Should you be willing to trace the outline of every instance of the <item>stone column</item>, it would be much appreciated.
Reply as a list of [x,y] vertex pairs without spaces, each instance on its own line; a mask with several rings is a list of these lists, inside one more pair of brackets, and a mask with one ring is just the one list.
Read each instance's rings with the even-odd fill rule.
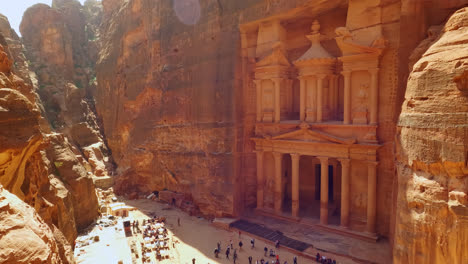
[[300,79],[300,119],[301,121],[305,121],[305,113],[306,103],[305,105],[306,99],[306,86],[307,82],[305,78],[303,77],[301,78]]
[[306,121],[309,122],[316,122],[317,112],[317,83],[314,77],[309,75],[307,83],[307,92]]
[[263,162],[264,152],[259,150],[260,151],[256,151],[257,165],[257,208],[261,209],[264,205],[264,177]]
[[280,111],[281,107],[280,100],[280,91],[281,79],[277,78],[275,78],[273,79],[275,86],[275,102],[274,100],[275,106],[275,111],[274,121],[278,123],[279,121],[280,123]]
[[379,68],[374,68],[376,69],[371,69],[369,70],[371,77],[370,98],[370,124],[372,125],[376,125],[378,121],[378,76]]
[[317,122],[322,122],[323,118],[324,99],[323,84],[323,80],[325,76],[321,74],[317,76]]
[[329,75],[328,78],[329,87],[328,88],[329,93],[328,96],[328,103],[330,114],[330,118],[333,120],[335,117],[335,107],[334,103],[335,93],[335,86],[334,75]]
[[282,159],[283,153],[273,152],[273,154],[275,162],[275,186],[274,201],[274,205],[275,211],[277,214],[281,214],[282,212],[283,190],[282,181]]
[[254,80],[254,82],[256,86],[256,118],[257,122],[261,122],[262,120],[262,89],[261,84],[262,80]]
[[373,161],[369,161],[368,164],[368,187],[367,210],[367,232],[372,233],[376,233],[376,196],[377,192],[376,185],[377,178],[376,171],[378,163],[379,162]]
[[333,80],[334,84],[335,95],[334,100],[335,118],[338,119],[339,110],[339,76],[335,75]]
[[299,168],[300,154],[289,154],[291,155],[292,167],[292,216],[294,217],[298,217],[299,211]]
[[350,159],[342,159],[338,160],[340,161],[342,169],[341,178],[341,214],[340,225],[343,227],[347,228],[349,225],[349,198],[350,182],[349,178],[350,178],[349,172],[350,168]]
[[346,124],[350,124],[351,122],[351,71],[343,71],[342,73],[344,77],[344,119],[343,123]]
[[318,157],[321,163],[321,191],[320,212],[320,222],[323,226],[328,224],[328,157]]

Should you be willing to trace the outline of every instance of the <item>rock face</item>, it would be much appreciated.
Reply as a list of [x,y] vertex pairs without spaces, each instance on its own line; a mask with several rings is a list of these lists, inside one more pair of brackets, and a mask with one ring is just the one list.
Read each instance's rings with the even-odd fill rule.
[[430,28],[430,37],[419,45],[412,56],[414,65],[408,81],[405,99],[399,121],[399,131],[397,144],[398,193],[394,248],[394,263],[461,263],[468,258],[468,92],[468,63],[466,59],[468,52],[468,7],[455,12],[443,26]]
[[[23,47],[19,39],[10,28],[8,20],[0,20],[0,127],[0,183],[9,191],[31,206],[51,229],[57,245],[60,259],[55,262],[43,262],[47,263],[73,263],[70,244],[74,242],[78,231],[84,228],[94,221],[98,213],[98,203],[92,178],[89,174],[91,170],[89,163],[83,158],[78,147],[70,142],[63,134],[52,133],[48,122],[42,102],[37,93],[37,81],[29,68],[23,53]],[[83,139],[79,142],[86,142],[86,134]],[[5,218],[1,217],[0,226]],[[24,263],[40,263],[33,261]]]
[[59,252],[59,246],[56,241],[52,230],[41,218],[34,209],[6,190],[0,184],[0,263],[41,263],[48,264],[71,263],[73,256],[70,246],[68,246],[67,256],[62,256]]
[[[94,113],[94,100],[93,96],[96,87],[95,64],[97,57],[99,34],[98,28],[101,18],[101,7],[100,2],[88,0],[83,7],[77,0],[54,0],[52,7],[42,4],[34,5],[25,12],[20,28],[26,48],[27,57],[31,62],[32,68],[38,77],[39,93],[44,105],[45,113],[54,131],[65,134],[72,144],[82,153],[89,172],[98,177],[108,175],[108,169],[112,169],[112,164],[109,158],[109,153],[100,130],[97,119]],[[88,155],[86,148],[92,148],[96,155]]]

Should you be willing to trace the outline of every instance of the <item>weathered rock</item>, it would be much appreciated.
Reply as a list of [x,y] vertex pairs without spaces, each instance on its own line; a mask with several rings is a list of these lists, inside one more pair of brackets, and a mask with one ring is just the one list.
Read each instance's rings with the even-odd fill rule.
[[44,263],[48,264],[71,263],[73,257],[70,246],[67,246],[67,254],[65,258],[59,252],[59,246],[55,239],[54,234],[50,227],[44,222],[34,209],[6,190],[0,184],[0,263]]
[[[29,8],[25,13],[21,25],[21,29],[28,56],[37,75],[40,88],[39,93],[42,99],[47,117],[52,126],[53,130],[65,134],[73,145],[79,148],[82,152],[86,152],[83,148],[100,142],[102,152],[107,156],[108,152],[98,125],[94,111],[94,100],[92,96],[96,85],[94,69],[98,47],[97,43],[99,35],[98,28],[102,9],[99,2],[93,1],[87,1],[84,7],[77,0],[54,0],[51,7],[40,4]],[[90,166],[90,172],[97,175],[108,175],[108,166],[103,162],[104,158],[110,160],[106,156],[101,158],[99,166]],[[90,160],[85,154],[86,163],[96,164],[97,160]],[[49,52],[54,53],[56,57],[50,58]],[[54,32],[54,37],[49,36],[49,31]]]
[[468,52],[468,8],[463,8],[453,14],[439,33],[430,34],[430,38],[424,41],[417,48],[413,57],[423,55],[414,65],[408,81],[405,99],[399,121],[398,160],[398,193],[394,250],[394,263],[463,263],[468,257],[468,140],[468,95],[462,83],[466,82],[468,67],[466,56]]
[[[24,58],[16,46],[12,49],[7,46],[4,50],[10,51],[6,59],[5,52],[0,52],[4,59],[3,67],[0,73],[0,182],[8,190],[28,204],[32,206],[52,230],[57,242],[61,260],[65,263],[73,262],[70,245],[74,242],[78,231],[90,224],[98,215],[98,204],[91,176],[87,172],[84,166],[85,161],[81,161],[76,157],[81,152],[71,145],[62,134],[47,134],[50,130],[41,115],[42,102],[35,92],[35,83],[29,76],[27,64],[18,66],[12,58]],[[6,44],[18,45],[15,39],[7,39],[14,36],[7,29],[1,28],[0,37],[5,39]],[[33,95],[33,102],[23,94],[25,90],[27,95]],[[25,75],[25,81],[16,74]],[[7,31],[6,39],[3,31]]]

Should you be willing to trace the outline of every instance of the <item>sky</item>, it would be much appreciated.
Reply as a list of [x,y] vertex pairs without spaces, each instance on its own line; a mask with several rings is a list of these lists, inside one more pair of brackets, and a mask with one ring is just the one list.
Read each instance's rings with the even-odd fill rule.
[[[38,3],[44,3],[50,6],[53,0],[0,0],[0,13],[7,16],[12,28],[20,35],[19,26],[21,22],[22,16],[26,9],[31,6]],[[83,4],[86,0],[78,0]]]

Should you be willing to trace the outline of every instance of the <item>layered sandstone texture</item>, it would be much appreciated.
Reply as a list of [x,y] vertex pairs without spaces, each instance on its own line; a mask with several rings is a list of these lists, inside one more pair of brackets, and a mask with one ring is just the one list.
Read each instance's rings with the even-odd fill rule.
[[398,192],[394,248],[394,263],[464,263],[468,258],[468,123],[468,8],[462,8],[454,13],[445,24],[439,27],[432,27],[429,32],[430,37],[422,42],[416,49],[411,58],[415,61],[411,62],[412,71],[408,80],[405,99],[399,121],[397,148]]
[[107,148],[94,111],[94,95],[96,86],[95,65],[99,48],[99,34],[98,25],[100,24],[102,9],[100,2],[89,0],[82,6],[77,0],[54,0],[51,7],[44,4],[38,4],[31,7],[25,12],[20,28],[26,50],[26,55],[30,62],[31,67],[37,76],[39,88],[38,92],[43,102],[47,119],[54,131],[65,134],[72,144],[79,149],[87,164],[88,171],[96,176],[106,176],[112,167]]
[[50,264],[71,263],[72,256],[71,249],[68,245],[68,254],[65,259],[61,256],[58,243],[56,241],[53,230],[46,224],[33,208],[22,201],[17,197],[6,190],[0,184],[0,217],[1,221],[0,230],[0,263],[23,263],[25,264],[36,263]]
[[[37,93],[38,88],[34,73],[29,70],[29,66],[22,51],[24,49],[19,38],[10,27],[8,20],[0,20],[0,156],[0,183],[6,189],[36,210],[38,214],[50,227],[57,242],[60,257],[64,263],[70,263],[70,247],[77,235],[77,232],[92,223],[98,214],[98,203],[92,179],[86,167],[89,166],[79,149],[69,142],[63,134],[51,133],[51,129],[45,116],[42,102]],[[5,218],[0,218],[0,225],[7,223]]]

